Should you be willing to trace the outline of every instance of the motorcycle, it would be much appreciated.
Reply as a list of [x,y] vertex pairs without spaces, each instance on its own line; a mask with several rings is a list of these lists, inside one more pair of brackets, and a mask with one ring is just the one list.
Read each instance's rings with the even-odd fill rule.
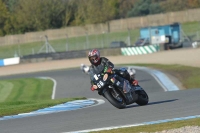
[[131,104],[136,103],[141,106],[144,105],[148,104],[149,100],[149,98],[147,94],[143,88],[138,85],[136,86],[131,85],[128,80],[125,79],[115,74],[114,69],[112,73],[99,73],[97,74],[90,72],[91,80],[93,83],[93,87],[98,91],[99,95],[101,95],[107,99],[112,105],[119,109],[127,108],[126,107],[126,106]]

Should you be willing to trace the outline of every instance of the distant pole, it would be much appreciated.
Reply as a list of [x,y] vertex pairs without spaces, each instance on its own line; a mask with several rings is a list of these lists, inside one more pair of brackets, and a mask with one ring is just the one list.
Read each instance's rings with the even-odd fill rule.
[[151,31],[151,25],[149,28],[149,38],[151,46],[152,44],[152,38],[151,40],[152,36]]
[[68,40],[68,35],[66,33],[66,51],[69,51]]
[[14,57],[19,57],[16,50],[15,49]]
[[[99,46],[99,43],[97,33],[96,36],[96,45]],[[95,45],[95,47],[96,47],[96,46]]]
[[78,44],[78,39],[76,35],[76,46],[73,46],[74,51],[75,50],[77,46],[79,43]]
[[34,48],[32,48],[32,53],[34,56],[35,53]]
[[108,31],[106,31],[106,46],[108,46],[108,35],[109,35]]
[[45,36],[45,43],[46,49],[46,53],[49,53],[48,40],[48,38],[46,34]]
[[126,28],[128,29],[128,46],[132,45],[131,44],[131,40],[130,33],[130,28]]
[[47,35],[43,36],[45,37],[45,43],[40,49],[38,53],[42,52],[44,48],[46,51],[46,53],[52,52],[56,52],[53,47],[49,44]]
[[85,32],[86,36],[86,47],[88,50],[89,47],[89,43],[88,34],[89,33]]
[[21,53],[19,39],[18,41],[18,51],[19,57],[21,57]]
[[102,48],[104,48],[105,42],[105,31],[101,32],[103,33],[103,39]]

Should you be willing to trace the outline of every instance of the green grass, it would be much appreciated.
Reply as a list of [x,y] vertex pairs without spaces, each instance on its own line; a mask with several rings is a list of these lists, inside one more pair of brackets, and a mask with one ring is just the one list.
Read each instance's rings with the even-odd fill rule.
[[195,40],[200,40],[200,22],[187,22],[189,23],[185,23],[181,25],[182,29],[187,36],[192,40],[194,41]]
[[21,113],[25,113],[33,111],[44,108],[53,106],[59,104],[65,103],[69,101],[84,99],[86,98],[64,98],[66,99],[49,100],[29,100],[6,102],[1,102],[0,105],[0,117],[4,116],[13,115]]
[[171,129],[178,128],[186,126],[200,126],[200,118],[194,118],[196,119],[184,120],[174,122],[170,122],[159,124],[149,125],[145,126],[141,126],[135,127],[125,128],[110,130],[98,131],[94,133],[132,133],[149,132],[154,132],[158,131],[167,130]]
[[[151,68],[159,70],[165,73],[171,74],[172,75],[179,79],[186,88],[200,88],[200,68],[198,67],[194,67],[178,65],[170,65],[152,64],[122,64],[118,66],[132,66],[130,65],[138,66],[142,66]],[[190,126],[194,125],[196,126],[200,126],[200,118],[196,118],[196,119],[185,120],[173,122],[169,122],[160,124],[149,125],[145,126],[139,126],[135,127],[125,128],[111,130],[105,131],[107,130],[101,131],[96,132],[98,133],[130,133],[149,132],[153,132],[165,130],[170,129],[178,128],[186,126]]]
[[58,104],[64,103],[68,101],[76,100],[81,99],[86,99],[84,98],[70,98],[54,100],[51,99],[52,91],[53,87],[53,83],[51,80],[45,79],[29,78],[25,78],[27,79],[22,79],[2,80],[0,82],[0,116],[12,115],[16,114],[29,112],[35,110],[52,106]]
[[200,31],[200,22],[194,21],[196,22],[191,22],[183,23],[181,26],[184,32],[189,33],[193,33],[199,31]]
[[[47,79],[48,80],[42,79],[32,78],[29,78],[25,79],[14,79],[12,80],[0,81],[1,86],[2,85],[6,83],[5,82],[8,84],[12,84],[13,86],[13,87],[10,93],[4,101],[15,101],[32,100],[47,100],[51,99],[52,90],[53,86],[53,82],[52,81]],[[7,86],[4,85],[2,89],[3,90],[7,89]],[[2,95],[4,95],[3,93]]]
[[179,65],[169,65],[153,64],[124,64],[124,65],[128,66],[126,65],[130,65],[143,66],[153,68],[170,74],[175,77],[179,79],[179,80],[183,85],[186,88],[200,88],[200,69],[199,67],[195,67]]

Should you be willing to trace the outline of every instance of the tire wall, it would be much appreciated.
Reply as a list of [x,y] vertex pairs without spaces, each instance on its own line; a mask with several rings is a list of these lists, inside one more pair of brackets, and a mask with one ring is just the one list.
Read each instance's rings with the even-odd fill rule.
[[[72,59],[75,58],[87,58],[88,52],[90,50],[84,50],[80,51],[68,51],[64,52],[50,53],[43,53],[39,54],[31,55],[24,56],[20,58],[20,63],[25,63],[42,62],[52,60]],[[129,47],[119,48],[115,48],[99,49],[101,54],[101,56],[113,56],[122,55],[127,56],[134,55],[149,54],[160,51],[160,46],[158,45],[148,45],[150,46],[136,47]]]

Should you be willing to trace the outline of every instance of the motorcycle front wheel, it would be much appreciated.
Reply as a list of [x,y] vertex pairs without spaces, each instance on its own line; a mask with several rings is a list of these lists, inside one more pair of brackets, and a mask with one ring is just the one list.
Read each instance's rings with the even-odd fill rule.
[[126,107],[126,103],[122,95],[119,91],[115,90],[115,93],[113,89],[109,89],[104,92],[104,97],[114,106],[119,109],[122,109]]
[[136,103],[141,106],[146,105],[148,104],[149,100],[148,94],[143,90],[139,90],[136,92],[138,95],[138,101],[137,99]]

